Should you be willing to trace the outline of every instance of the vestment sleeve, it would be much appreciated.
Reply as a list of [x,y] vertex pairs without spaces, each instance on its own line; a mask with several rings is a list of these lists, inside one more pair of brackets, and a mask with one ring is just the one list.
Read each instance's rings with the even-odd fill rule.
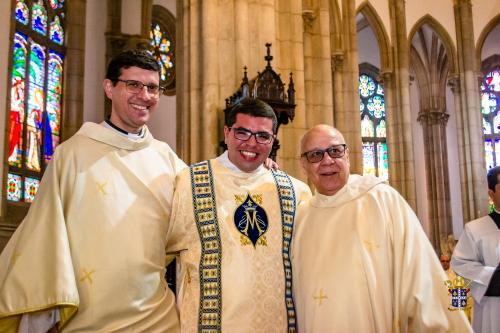
[[387,197],[383,199],[387,209],[390,213],[392,243],[394,248],[394,304],[396,305],[394,331],[411,332],[473,332],[465,316],[463,311],[449,311],[448,306],[452,303],[445,283],[447,279],[435,253],[416,216],[408,204],[399,194],[392,190],[393,193],[386,193]]
[[36,198],[32,204],[27,215],[10,240],[0,257],[0,327],[7,328],[5,332],[15,332],[23,314],[52,309],[59,309],[61,317],[60,327],[64,326],[77,310],[79,300],[66,225],[64,210],[64,198],[69,195],[72,190],[69,186],[64,185],[65,179],[71,179],[74,174],[71,170],[64,169],[63,157],[58,148],[42,179]]
[[186,249],[186,225],[189,216],[192,216],[192,193],[190,185],[189,169],[186,168],[178,174],[176,178],[176,181],[169,228],[167,234],[167,246],[166,251],[168,255],[176,255],[181,251]]
[[491,278],[495,270],[495,267],[485,266],[481,259],[481,254],[476,245],[476,241],[468,225],[466,224],[463,232],[456,246],[452,256],[451,265],[452,269],[459,275],[467,279],[472,281],[470,288],[471,288],[471,293],[476,302],[480,303],[486,291]]

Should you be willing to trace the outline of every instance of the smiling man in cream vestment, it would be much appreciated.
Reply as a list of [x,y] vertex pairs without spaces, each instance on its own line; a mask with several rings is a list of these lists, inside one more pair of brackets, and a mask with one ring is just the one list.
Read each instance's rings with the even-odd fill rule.
[[447,278],[413,211],[397,192],[377,178],[349,174],[349,153],[342,135],[332,127],[325,125],[318,125],[307,132],[301,142],[301,162],[317,192],[309,202],[299,207],[294,237],[292,245],[293,280],[299,332],[313,333],[334,332],[471,332],[471,327],[462,311],[451,311],[447,309],[451,300],[444,282]]
[[168,288],[164,279],[166,255],[165,251],[175,176],[185,165],[166,144],[154,139],[145,124],[156,107],[160,93],[158,63],[146,51],[127,51],[117,56],[110,62],[104,86],[105,93],[112,102],[111,118],[101,124],[85,123],[75,135],[58,147],[43,177],[39,191],[27,215],[0,256],[0,332],[52,332],[60,330],[64,332],[179,332],[179,324],[173,294]]
[[[228,150],[217,158],[195,164],[178,176],[173,207],[174,234],[172,240],[183,240],[175,246],[180,250],[178,290],[178,303],[182,332],[224,332],[228,333],[249,332],[295,332],[295,311],[292,298],[289,247],[293,229],[295,207],[305,198],[311,197],[307,185],[283,173],[265,169],[262,164],[271,151],[277,120],[271,107],[260,100],[244,99],[227,114],[224,134]],[[176,237],[177,233],[186,237]]]

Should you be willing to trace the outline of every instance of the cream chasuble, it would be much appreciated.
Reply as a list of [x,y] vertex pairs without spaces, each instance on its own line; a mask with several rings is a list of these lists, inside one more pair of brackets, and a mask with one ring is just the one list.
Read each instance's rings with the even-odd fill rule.
[[464,230],[455,248],[451,262],[452,269],[459,275],[472,281],[470,286],[471,294],[474,299],[473,316],[472,323],[475,332],[490,333],[496,333],[500,332],[500,297],[492,297],[484,296],[493,274],[500,261],[500,230],[489,215],[467,223],[466,222]]
[[384,184],[379,178],[350,175],[348,184],[333,196],[316,195],[308,202],[298,208],[295,231],[292,243],[293,285],[299,333],[349,332],[471,332],[470,327],[464,314],[460,311],[447,310],[451,300],[444,282],[447,278],[416,216],[401,196],[392,188]]
[[164,278],[166,236],[170,225],[169,220],[175,176],[185,165],[165,143],[155,140],[147,130],[143,139],[131,140],[104,126],[86,122],[78,133],[58,147],[45,173],[38,193],[25,219],[16,231],[0,257],[0,327],[7,332],[15,332],[22,314],[40,310],[59,309],[64,332],[178,332],[179,328],[173,293],[167,288]]
[[[220,326],[211,332],[286,332],[288,324],[285,302],[285,283],[282,215],[276,184],[270,171],[262,167],[252,173],[246,173],[238,170],[228,161],[226,153],[216,159],[210,161],[216,207],[215,213],[209,208],[211,214],[216,214],[217,218],[213,224],[204,224],[201,241],[197,223],[194,216],[192,188],[190,170],[185,170],[178,176],[173,206],[174,236],[169,238],[174,240],[183,239],[174,246],[181,251],[180,255],[177,290],[182,332],[192,332],[205,331],[199,325],[200,311],[205,311],[207,317],[211,318],[210,313],[206,313],[206,308],[213,307],[215,314],[220,316]],[[296,204],[311,196],[307,185],[292,178]],[[206,292],[200,295],[200,276],[219,276],[218,281],[205,288]],[[217,300],[212,301],[204,297],[205,310],[200,310],[200,297],[210,296],[220,292],[220,307]],[[215,257],[208,254],[215,246],[220,248],[221,257]],[[203,205],[210,206],[210,201],[197,198]],[[214,316],[214,326],[217,326],[217,320]],[[200,179],[208,183],[208,178],[203,178]],[[208,265],[213,265],[214,269],[209,269]],[[184,238],[177,236],[184,233]],[[291,300],[291,287],[289,295]]]

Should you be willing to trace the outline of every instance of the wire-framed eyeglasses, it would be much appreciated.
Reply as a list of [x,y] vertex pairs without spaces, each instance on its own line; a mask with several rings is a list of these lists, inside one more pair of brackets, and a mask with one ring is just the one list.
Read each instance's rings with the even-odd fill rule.
[[125,85],[127,91],[134,94],[138,94],[142,91],[145,86],[147,89],[148,94],[152,95],[156,97],[160,95],[159,94],[161,91],[162,93],[164,88],[160,86],[153,84],[148,85],[136,80],[128,80],[116,79],[116,81],[123,82]]
[[241,141],[247,141],[253,136],[254,136],[257,143],[262,144],[268,144],[274,139],[275,135],[268,132],[263,131],[257,132],[253,132],[245,128],[235,128],[229,127],[229,130],[232,130],[234,134],[233,134],[235,138]]
[[347,148],[347,144],[341,144],[337,145],[334,145],[328,148],[319,150],[314,150],[303,153],[301,156],[306,158],[309,163],[318,163],[322,161],[324,157],[324,154],[327,152],[331,159],[332,158],[340,158],[344,156]]

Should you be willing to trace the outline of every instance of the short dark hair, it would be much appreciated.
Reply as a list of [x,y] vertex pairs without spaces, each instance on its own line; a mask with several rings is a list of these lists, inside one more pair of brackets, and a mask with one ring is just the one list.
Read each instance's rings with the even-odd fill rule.
[[106,79],[110,80],[114,83],[116,83],[122,73],[122,69],[126,69],[130,67],[138,67],[142,69],[154,71],[160,73],[160,67],[157,61],[148,51],[139,49],[134,49],[130,50],[127,50],[120,53],[111,60],[108,66],[106,75]]
[[261,100],[247,97],[243,99],[233,106],[226,112],[225,117],[225,126],[231,127],[236,122],[236,118],[238,114],[244,114],[249,115],[255,117],[261,117],[268,118],[272,120],[273,127],[272,130],[275,135],[277,128],[277,119],[276,115],[271,106]]
[[500,166],[495,166],[488,171],[487,176],[488,188],[494,192],[495,192],[495,187],[498,183],[498,176],[500,173]]

